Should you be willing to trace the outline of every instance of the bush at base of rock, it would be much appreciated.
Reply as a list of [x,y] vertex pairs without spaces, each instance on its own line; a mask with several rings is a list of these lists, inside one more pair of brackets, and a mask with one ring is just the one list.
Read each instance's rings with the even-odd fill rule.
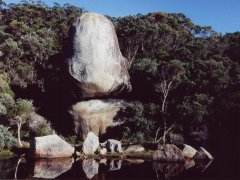
[[8,149],[12,147],[12,146],[16,146],[18,144],[17,140],[7,128],[1,125],[0,126],[0,150],[5,149],[5,148]]
[[53,133],[53,128],[52,130],[50,122],[46,122],[48,121],[43,117],[34,112],[30,114],[28,118],[29,128],[30,132],[32,136],[37,137],[43,136],[50,135]]

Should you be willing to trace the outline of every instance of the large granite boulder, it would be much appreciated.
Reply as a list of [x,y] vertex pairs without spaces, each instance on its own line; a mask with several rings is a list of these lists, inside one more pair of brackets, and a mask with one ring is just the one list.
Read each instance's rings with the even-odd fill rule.
[[73,50],[73,54],[69,62],[69,70],[70,74],[74,81],[76,86],[75,93],[77,97],[82,98],[100,97],[113,95],[117,95],[123,92],[129,92],[132,88],[129,79],[128,69],[129,67],[127,59],[122,56],[119,46],[118,41],[114,27],[113,23],[109,19],[102,15],[94,13],[85,13],[80,17],[78,18],[74,25]]
[[94,152],[98,149],[99,145],[99,140],[98,136],[96,136],[93,132],[89,132],[83,144],[83,152],[88,155],[94,154]]
[[71,115],[74,121],[75,131],[81,139],[85,139],[87,135],[90,131],[94,132],[97,135],[105,134],[108,127],[112,127],[118,124],[118,123],[113,121],[114,117],[116,116],[118,111],[126,105],[125,101],[119,100],[91,100],[87,101],[83,101],[76,104],[75,104],[69,112]]
[[153,156],[153,160],[168,161],[184,161],[184,157],[182,151],[176,146],[172,144],[167,144],[166,146],[161,149],[155,151],[152,156]]
[[74,153],[75,149],[68,143],[58,136],[56,135],[49,135],[47,136],[39,137],[35,137],[33,143],[32,141],[30,145],[31,147],[31,151],[33,154],[33,156],[43,158],[54,158],[67,157],[71,157]]

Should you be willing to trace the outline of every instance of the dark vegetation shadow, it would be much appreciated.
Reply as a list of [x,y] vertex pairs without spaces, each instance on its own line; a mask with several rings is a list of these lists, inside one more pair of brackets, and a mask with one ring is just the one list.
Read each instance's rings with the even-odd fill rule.
[[54,129],[60,134],[65,135],[73,134],[73,122],[69,113],[68,114],[69,108],[78,101],[74,96],[72,92],[73,88],[73,83],[70,77],[68,70],[68,60],[72,53],[72,35],[72,30],[71,28],[69,37],[65,40],[63,48],[63,52],[55,54],[48,59],[45,66],[38,65],[37,70],[37,75],[38,79],[43,79],[44,84],[41,88],[37,82],[37,84],[29,85],[23,89],[17,85],[12,87],[17,97],[20,98],[33,99],[34,105],[38,110],[37,112],[51,122]]

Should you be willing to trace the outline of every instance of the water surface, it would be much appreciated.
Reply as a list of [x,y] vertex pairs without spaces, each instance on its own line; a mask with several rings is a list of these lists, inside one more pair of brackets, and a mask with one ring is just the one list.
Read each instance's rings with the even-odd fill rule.
[[116,179],[205,179],[233,179],[234,176],[231,177],[232,173],[225,176],[223,172],[219,171],[216,161],[186,161],[185,163],[169,162],[154,162],[150,160],[138,159],[90,159],[78,160],[71,158],[49,159],[40,159],[10,158],[0,159],[0,178],[3,179],[55,179],[53,178],[62,179],[97,179],[101,180]]

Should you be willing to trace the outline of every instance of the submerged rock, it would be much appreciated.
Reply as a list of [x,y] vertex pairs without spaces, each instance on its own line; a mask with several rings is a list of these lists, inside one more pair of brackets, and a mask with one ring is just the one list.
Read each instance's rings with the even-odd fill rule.
[[128,69],[129,67],[127,59],[122,56],[120,50],[116,33],[113,24],[109,19],[102,15],[94,13],[84,13],[74,24],[73,51],[72,57],[69,61],[69,70],[70,74],[75,81],[76,87],[76,93],[77,97],[85,98],[98,97],[113,95],[117,95],[123,92],[127,92],[131,91],[131,87],[129,79]]
[[71,169],[73,163],[73,159],[71,158],[56,158],[54,159],[39,159],[35,161],[34,166],[34,172],[33,177],[36,178],[41,178],[50,179],[57,178],[57,177]]
[[184,157],[182,151],[176,146],[172,144],[167,144],[163,149],[157,150],[154,152],[153,153],[153,160],[168,161],[184,161]]
[[87,178],[91,179],[95,176],[94,175],[98,174],[99,164],[93,159],[84,159],[82,163],[83,170],[85,173]]
[[99,137],[94,134],[93,132],[89,132],[83,144],[83,152],[88,155],[93,154],[94,154],[94,153],[97,149],[99,146]]
[[75,149],[68,143],[58,136],[56,135],[49,135],[47,136],[39,137],[35,137],[34,141],[31,143],[30,148],[31,146],[31,151],[33,154],[33,156],[43,158],[52,158],[67,157],[71,157],[74,153]]
[[182,151],[183,151],[183,156],[186,158],[192,159],[195,155],[197,152],[198,151],[194,148],[188,145],[184,144],[184,147]]
[[69,111],[72,116],[74,120],[75,131],[78,135],[78,136],[84,140],[89,132],[91,131],[95,133],[97,135],[105,134],[108,127],[117,125],[117,123],[113,121],[114,118],[119,110],[127,105],[125,101],[119,100],[114,100],[110,99],[112,100],[92,100],[80,102],[74,105],[70,111]]

